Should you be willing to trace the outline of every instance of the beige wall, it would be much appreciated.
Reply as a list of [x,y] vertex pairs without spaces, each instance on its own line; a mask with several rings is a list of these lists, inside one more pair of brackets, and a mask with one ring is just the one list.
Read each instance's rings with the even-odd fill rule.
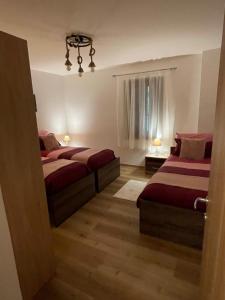
[[117,148],[116,121],[116,79],[112,77],[112,74],[117,74],[171,67],[176,66],[177,70],[172,72],[172,82],[174,97],[176,104],[175,131],[190,132],[205,131],[212,131],[214,118],[219,62],[219,49],[206,51],[202,54],[176,57],[125,65],[98,71],[94,73],[85,73],[81,79],[76,75],[71,75],[64,77],[36,71],[32,71],[32,80],[38,108],[37,116],[39,129],[47,129],[55,133],[59,136],[69,131],[73,138],[72,145],[84,145],[92,147],[108,147],[114,149],[117,155],[121,156],[122,163],[139,165],[144,163],[144,152]]
[[108,147],[114,149],[121,158],[122,163],[139,165],[144,163],[144,152],[138,151],[124,150],[117,148],[116,125],[116,81],[111,74],[115,74],[148,70],[171,67],[177,67],[177,70],[172,72],[172,82],[176,107],[175,130],[180,131],[197,131],[198,125],[198,118],[201,74],[201,63],[202,59],[201,55],[191,55],[189,56],[184,56],[127,65],[114,68],[98,71],[94,73],[85,73],[82,78],[73,75],[65,77],[65,97],[67,118],[69,131],[73,138],[72,145],[86,145],[92,147]]
[[213,131],[215,111],[216,103],[217,89],[218,79],[219,67],[220,53],[220,49],[213,49],[215,50],[204,51],[202,57],[202,64],[201,85],[200,104],[199,109],[199,113],[198,132],[211,132]]
[[5,300],[22,300],[22,297],[20,289],[18,277],[16,267],[14,255],[13,251],[11,238],[8,225],[6,214],[1,191],[1,186],[0,188],[0,245],[0,299]]
[[57,134],[64,134],[66,131],[66,119],[64,107],[64,92],[63,77],[61,76],[32,70],[32,80],[34,93],[36,97],[37,109],[37,120],[39,129],[46,129]]

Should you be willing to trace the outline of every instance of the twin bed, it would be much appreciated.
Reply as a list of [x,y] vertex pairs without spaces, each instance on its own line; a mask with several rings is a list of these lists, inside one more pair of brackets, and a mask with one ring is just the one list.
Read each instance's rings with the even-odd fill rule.
[[92,198],[95,194],[94,174],[87,168],[87,166],[79,162],[75,162],[63,159],[50,159],[45,157],[41,157],[45,182],[46,192],[48,203],[48,207],[51,223],[57,226],[70,216],[83,205]]
[[210,168],[210,160],[208,159],[197,161],[181,159],[175,156],[171,155],[158,171],[152,178],[139,197],[137,203],[140,210],[140,231],[151,235],[190,246],[198,248],[202,247],[204,224],[204,214],[207,208],[201,203],[197,206],[197,210],[193,210],[195,201],[198,197],[207,198],[208,185]]
[[140,232],[156,237],[200,249],[202,248],[204,229],[204,224],[206,208],[205,204],[199,201],[196,206],[196,199],[201,198],[206,198],[208,193],[208,188],[210,169],[212,141],[210,141],[210,152],[208,148],[209,144],[206,143],[206,152],[203,159],[186,159],[179,156],[179,153],[174,153],[177,155],[171,155],[161,167],[151,178],[149,182],[137,200],[137,206],[140,212]]
[[94,173],[95,179],[95,183],[96,191],[99,192],[103,190],[107,185],[120,175],[120,159],[115,157],[115,155],[113,151],[109,149],[102,149],[104,150],[86,148],[82,147],[59,147],[58,149],[50,151],[42,150],[41,153],[42,156],[55,159],[65,159],[74,161],[78,161],[84,164]]
[[108,149],[98,150],[88,148],[74,147],[63,147],[58,144],[57,149],[48,150],[41,148],[41,157],[43,168],[50,219],[52,223],[56,226],[60,225],[63,221],[71,215],[94,196],[96,192],[99,192],[120,175],[120,159],[115,157],[114,152]]

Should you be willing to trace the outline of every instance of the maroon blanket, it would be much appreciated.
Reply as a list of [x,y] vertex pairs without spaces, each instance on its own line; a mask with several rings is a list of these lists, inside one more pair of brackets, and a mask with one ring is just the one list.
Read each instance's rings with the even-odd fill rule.
[[81,147],[60,147],[59,149],[48,152],[49,151],[42,151],[42,156],[45,156],[50,158],[59,159],[67,159],[81,162],[85,164],[93,171],[95,171],[102,167],[106,165],[110,162],[115,159],[115,156],[113,151],[109,149],[100,150]]
[[[208,181],[210,173],[210,160],[206,159],[202,161],[196,161],[192,160],[180,159],[174,156],[170,156],[168,159],[158,171],[157,173],[153,175],[146,187],[139,197],[137,203],[138,208],[140,199],[157,202],[165,204],[179,207],[189,209],[193,209],[195,199],[198,197],[206,197],[208,193]],[[199,203],[198,210],[205,213],[206,208],[204,204]]]
[[79,162],[75,162],[61,159],[60,160],[56,160],[51,158],[50,159],[46,158],[42,158],[43,171],[45,179],[46,192],[47,196],[49,196],[58,192],[62,190],[66,187],[74,183],[84,177],[91,173],[90,172],[86,165]]

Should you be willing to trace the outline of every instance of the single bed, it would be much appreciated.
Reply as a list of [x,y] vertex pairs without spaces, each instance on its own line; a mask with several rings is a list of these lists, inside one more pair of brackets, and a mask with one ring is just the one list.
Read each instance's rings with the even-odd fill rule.
[[95,194],[95,187],[94,174],[88,169],[86,165],[79,162],[76,162],[63,159],[59,159],[57,160],[52,158],[42,157],[42,162],[44,178],[45,182],[49,213],[51,222],[53,224],[56,226],[60,225],[64,220],[70,216],[83,205],[92,198]]
[[102,191],[105,187],[119,176],[120,176],[120,159],[115,157],[115,155],[113,151],[109,149],[100,150],[98,149],[93,149],[82,147],[66,147],[60,146],[58,149],[50,151],[41,151],[41,155],[49,158],[60,159],[64,159],[82,162],[84,164],[86,164],[89,169],[94,172],[95,177],[95,181],[96,191],[98,192]]
[[203,204],[199,204],[196,211],[193,204],[198,197],[206,198],[208,193],[208,185],[210,170],[210,158],[197,161],[196,160],[182,159],[177,156],[171,155],[157,172],[152,177],[147,185],[137,200],[137,205],[140,210],[140,231],[154,236],[197,248],[201,248],[202,244],[204,228],[204,215],[206,208]]

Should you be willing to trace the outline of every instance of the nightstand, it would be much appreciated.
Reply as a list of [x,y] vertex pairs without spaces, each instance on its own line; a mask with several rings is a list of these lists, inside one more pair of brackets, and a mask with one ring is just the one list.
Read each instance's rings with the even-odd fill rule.
[[168,157],[170,155],[166,154],[157,154],[159,155],[153,154],[147,154],[145,157],[145,169],[146,173],[152,173],[157,171],[162,165]]

